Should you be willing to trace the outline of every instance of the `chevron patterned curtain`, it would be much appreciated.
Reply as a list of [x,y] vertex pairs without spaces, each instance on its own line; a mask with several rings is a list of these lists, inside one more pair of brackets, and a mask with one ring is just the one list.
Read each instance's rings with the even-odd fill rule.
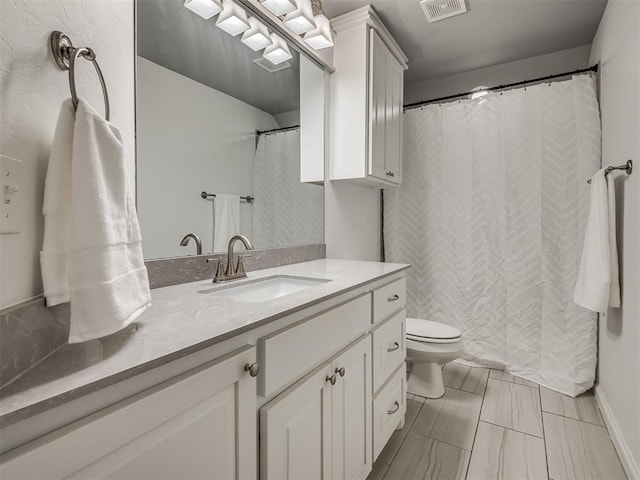
[[600,165],[600,121],[594,78],[585,74],[566,81],[489,94],[481,98],[411,110],[404,114],[404,138],[403,183],[401,188],[384,190],[384,233],[386,261],[411,263],[413,267],[408,274],[408,315],[451,324],[462,331],[465,348],[464,359],[473,363],[499,367],[568,395],[576,395],[590,388],[594,382],[596,361],[596,316],[572,303],[588,212],[589,178]]
[[300,183],[300,149],[299,130],[266,134],[259,137],[254,164],[253,190],[255,198],[253,206],[253,243],[256,248],[266,248],[324,243],[324,215],[323,186]]

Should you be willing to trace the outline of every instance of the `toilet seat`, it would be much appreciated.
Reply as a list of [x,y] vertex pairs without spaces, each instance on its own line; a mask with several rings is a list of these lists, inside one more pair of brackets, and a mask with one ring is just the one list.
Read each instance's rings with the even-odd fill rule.
[[438,343],[445,344],[458,342],[461,338],[461,332],[454,327],[438,322],[422,319],[406,318],[406,329],[407,339],[422,343]]

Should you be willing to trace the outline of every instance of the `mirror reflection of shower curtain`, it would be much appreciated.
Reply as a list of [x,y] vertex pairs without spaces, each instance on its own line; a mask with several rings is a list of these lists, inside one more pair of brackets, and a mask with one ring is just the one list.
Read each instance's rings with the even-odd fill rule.
[[323,211],[323,186],[300,183],[300,149],[299,130],[293,130],[259,135],[254,165],[253,191],[255,198],[253,206],[253,239],[255,248],[265,248],[324,243],[323,226],[324,222]]
[[479,99],[424,107],[404,113],[404,167],[402,188],[384,190],[384,224],[386,261],[413,264],[408,272],[407,297],[408,315],[454,325],[462,331],[465,348],[464,359],[485,365],[503,367],[515,374],[573,396],[591,388],[595,378],[597,329],[595,314],[576,306],[572,300],[581,254],[589,203],[588,179],[600,165],[600,120],[594,78],[583,75],[566,81],[489,94]]

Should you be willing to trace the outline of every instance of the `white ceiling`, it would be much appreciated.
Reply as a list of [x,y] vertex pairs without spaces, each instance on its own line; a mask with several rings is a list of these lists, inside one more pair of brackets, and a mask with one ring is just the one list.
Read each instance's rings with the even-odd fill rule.
[[[299,109],[299,54],[292,48],[291,68],[275,73],[269,73],[252,62],[262,56],[262,52],[254,52],[240,42],[240,38],[230,36],[215,26],[216,18],[205,20],[184,7],[184,0],[137,0],[136,35],[138,55],[184,76],[222,92],[271,114],[278,114]],[[138,88],[146,87],[139,84]]]
[[322,0],[324,12],[330,18],[371,3],[385,24],[411,61],[405,77],[407,83],[430,79],[549,53],[592,43],[607,0],[467,0],[467,13],[429,24],[417,0]]

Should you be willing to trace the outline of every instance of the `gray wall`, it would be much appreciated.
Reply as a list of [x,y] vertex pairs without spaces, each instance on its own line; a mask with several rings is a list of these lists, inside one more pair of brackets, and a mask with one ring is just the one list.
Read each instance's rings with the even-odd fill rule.
[[477,86],[492,86],[516,82],[528,79],[555,74],[587,67],[589,63],[590,44],[579,47],[565,50],[512,62],[501,64],[448,76],[405,85],[405,105],[423,100],[456,94],[469,91]]
[[610,0],[593,43],[591,62],[601,62],[599,84],[602,124],[602,156],[604,165],[619,165],[630,159],[634,160],[636,168],[631,176],[616,174],[617,227],[622,295],[622,308],[610,308],[605,318],[601,316],[599,332],[599,367],[596,394],[603,414],[610,413],[609,429],[629,478],[640,478],[640,347],[640,174],[637,169],[640,165],[640,1]]
[[[43,226],[42,207],[45,176],[51,142],[62,101],[70,96],[67,72],[57,69],[49,51],[49,36],[52,30],[61,30],[70,36],[75,46],[89,46],[95,50],[108,87],[111,105],[111,120],[122,132],[131,183],[135,177],[134,98],[134,0],[107,1],[65,0],[30,1],[0,0],[0,30],[2,37],[0,44],[0,142],[3,154],[22,160],[23,172],[21,190],[14,198],[20,202],[20,213],[23,228],[21,233],[0,235],[0,309],[42,294],[42,288],[39,255],[42,245]],[[98,80],[94,70],[88,62],[80,61],[77,71],[78,92],[101,113],[104,107]]]

